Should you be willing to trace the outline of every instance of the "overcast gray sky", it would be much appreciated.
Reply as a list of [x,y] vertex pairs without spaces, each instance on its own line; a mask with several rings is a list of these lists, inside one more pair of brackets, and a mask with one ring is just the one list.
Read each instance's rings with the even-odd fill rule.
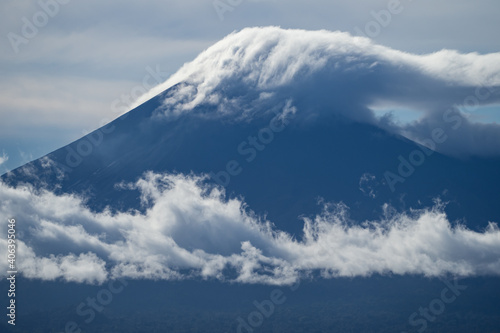
[[[151,1],[42,0],[38,1],[18,0],[4,0],[0,5],[0,145],[0,173],[46,154],[82,136],[85,132],[99,127],[100,123],[118,117],[117,109],[123,110],[131,96],[139,94],[143,88],[159,83],[203,50],[233,31],[250,26],[276,25],[286,28],[341,30],[355,34],[365,34],[380,44],[404,51],[421,54],[447,49],[482,53],[499,52],[500,2],[496,0],[401,0],[398,6],[397,0],[328,1],[324,0],[215,0]],[[389,8],[393,13],[390,18],[382,14]]]

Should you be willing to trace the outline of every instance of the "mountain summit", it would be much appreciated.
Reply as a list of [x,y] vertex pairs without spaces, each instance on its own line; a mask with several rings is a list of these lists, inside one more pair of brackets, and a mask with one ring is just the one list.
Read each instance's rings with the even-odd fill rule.
[[[271,27],[247,29],[234,33],[208,49],[139,101],[137,107],[105,126],[72,143],[1,177],[0,192],[2,216],[15,216],[19,221],[19,271],[28,279],[97,284],[121,278],[143,281],[204,281],[240,284],[289,286],[301,280],[320,281],[331,279],[378,276],[479,277],[500,275],[500,232],[497,226],[500,176],[500,126],[473,122],[461,104],[471,100],[478,105],[495,104],[500,100],[500,54],[462,54],[446,50],[427,55],[413,55],[377,45],[369,40],[339,32],[288,30]],[[404,109],[417,114],[417,120],[403,120]],[[1,231],[0,248],[7,248],[5,230]]]

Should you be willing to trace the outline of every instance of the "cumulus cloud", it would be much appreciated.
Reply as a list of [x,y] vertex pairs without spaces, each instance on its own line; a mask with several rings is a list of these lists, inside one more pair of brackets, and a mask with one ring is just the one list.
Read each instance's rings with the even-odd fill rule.
[[[386,214],[381,220],[358,223],[350,220],[345,205],[325,203],[320,213],[313,217],[304,218],[303,236],[295,238],[286,232],[276,229],[272,222],[252,212],[243,199],[226,197],[223,189],[209,185],[203,176],[176,174],[157,174],[149,172],[134,184],[119,184],[121,190],[136,189],[140,191],[144,211],[92,212],[85,204],[84,198],[67,194],[57,195],[47,190],[24,185],[14,188],[0,183],[0,216],[7,218],[15,217],[17,222],[18,269],[26,277],[47,280],[60,279],[83,283],[101,283],[110,278],[162,279],[173,280],[200,278],[242,283],[289,284],[314,272],[320,272],[324,278],[347,276],[368,276],[372,274],[421,274],[429,277],[450,274],[462,276],[487,275],[500,275],[500,229],[493,223],[480,233],[449,221],[439,203],[433,208],[399,213],[391,212],[390,207],[385,207]],[[0,252],[6,253],[6,228],[0,229]],[[1,262],[0,271],[7,272],[7,263]]]
[[[463,105],[476,107],[497,103],[500,99],[500,53],[482,54],[475,53],[463,54],[453,50],[442,50],[431,54],[419,55],[402,52],[376,44],[367,38],[354,37],[347,33],[323,31],[286,30],[275,27],[245,29],[231,34],[202,53],[193,61],[184,65],[179,71],[138,100],[136,106],[169,88],[175,87],[164,96],[164,105],[157,112],[167,116],[187,112],[206,111],[208,106],[214,110],[213,115],[250,116],[272,101],[293,98],[303,113],[336,113],[354,120],[374,124],[417,141],[430,136],[434,128],[446,126],[451,130],[452,121],[447,121],[446,113],[449,109],[461,115],[464,124],[448,136],[446,144],[437,146],[436,150],[451,154],[497,155],[500,151],[500,127],[496,124],[489,124],[488,134],[478,135],[484,132],[484,126],[471,122],[458,108]],[[421,114],[417,121],[402,125],[384,118],[377,118],[372,109],[393,108],[397,117],[397,109],[410,109]]]

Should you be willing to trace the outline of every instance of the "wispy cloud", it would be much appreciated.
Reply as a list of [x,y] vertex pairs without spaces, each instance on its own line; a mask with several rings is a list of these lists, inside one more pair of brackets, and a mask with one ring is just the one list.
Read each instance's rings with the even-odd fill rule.
[[0,166],[9,160],[9,157],[5,152],[4,150],[2,156],[0,156]]
[[[288,284],[317,270],[325,278],[348,276],[368,276],[372,274],[421,274],[427,276],[450,274],[462,276],[487,275],[500,275],[500,230],[493,222],[482,232],[472,231],[462,225],[449,222],[439,203],[434,208],[397,213],[386,207],[387,216],[379,220],[359,223],[349,220],[346,208],[343,204],[325,204],[318,216],[304,218],[303,236],[298,239],[283,231],[276,229],[271,222],[254,214],[241,199],[226,199],[223,189],[208,186],[202,177],[192,175],[148,173],[135,184],[120,184],[121,189],[139,189],[146,211],[142,213],[135,211],[112,213],[106,210],[97,214],[86,207],[84,199],[74,195],[57,195],[48,191],[25,187],[12,188],[0,183],[0,215],[18,218],[19,250],[19,269],[26,277],[49,280],[60,279],[79,282],[100,283],[111,277],[122,277],[152,279],[179,279],[202,278],[245,283]],[[6,250],[5,230],[1,230],[0,251]],[[3,262],[0,267],[3,272],[8,271]]]

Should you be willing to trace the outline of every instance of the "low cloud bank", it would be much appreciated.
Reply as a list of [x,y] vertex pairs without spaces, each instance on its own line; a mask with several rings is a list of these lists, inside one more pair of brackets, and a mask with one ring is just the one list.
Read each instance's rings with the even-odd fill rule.
[[[314,272],[320,272],[324,278],[367,276],[374,274],[418,274],[428,276],[451,274],[461,276],[500,275],[500,231],[494,222],[481,232],[472,231],[459,224],[452,224],[447,218],[440,204],[428,209],[397,213],[385,206],[386,216],[378,220],[359,223],[349,220],[345,206],[341,204],[325,204],[320,214],[305,219],[302,239],[296,239],[286,232],[275,228],[272,223],[252,212],[241,199],[228,199],[220,188],[207,185],[204,176],[148,173],[134,184],[120,184],[121,190],[133,188],[140,190],[142,203],[147,207],[145,212],[132,211],[113,213],[106,211],[95,213],[88,209],[83,198],[70,195],[56,195],[46,190],[37,190],[28,186],[13,188],[0,183],[0,216],[17,219],[18,270],[26,277],[47,280],[61,280],[85,283],[102,283],[110,278],[162,279],[173,280],[200,278],[234,282],[283,285],[291,283]],[[6,231],[4,227],[0,232],[0,252],[7,253]],[[3,273],[7,271],[7,262],[1,262],[0,269]]]

